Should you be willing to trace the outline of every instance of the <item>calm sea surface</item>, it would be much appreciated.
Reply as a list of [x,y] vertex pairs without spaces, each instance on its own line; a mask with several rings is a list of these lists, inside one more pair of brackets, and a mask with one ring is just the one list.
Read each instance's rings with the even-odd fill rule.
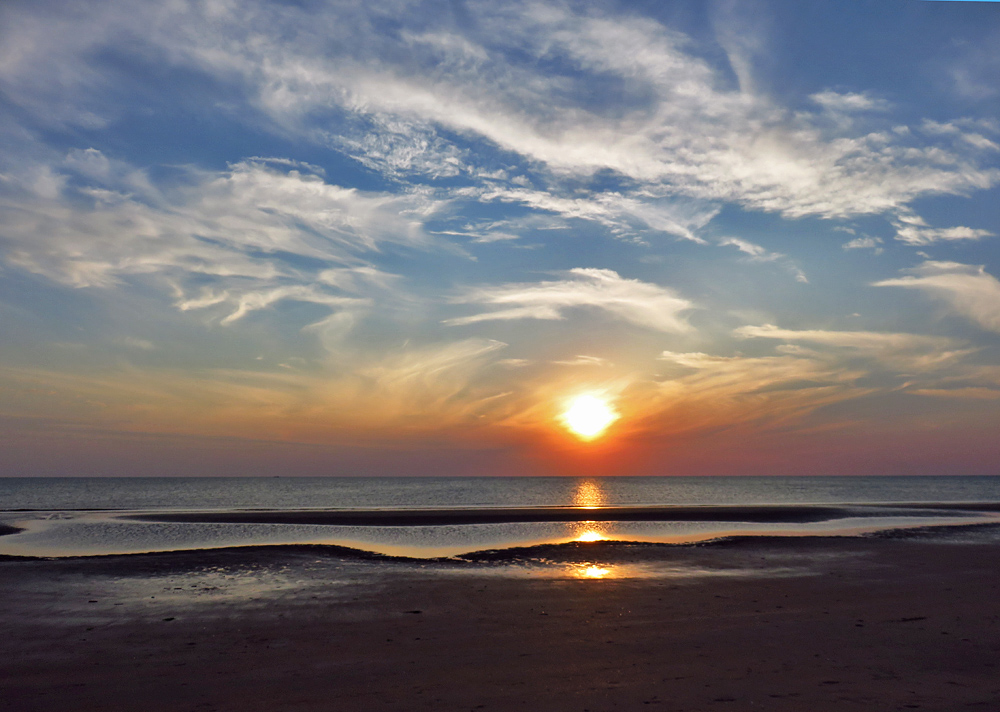
[[[20,528],[21,532],[0,536],[0,554],[52,556],[133,552],[263,544],[302,543],[336,544],[389,554],[429,557],[454,555],[476,550],[588,539],[678,542],[736,534],[849,534],[894,527],[969,523],[990,515],[945,509],[887,510],[876,505],[911,503],[1000,502],[1000,477],[686,477],[522,478],[0,478],[0,523]],[[601,521],[599,508],[590,522],[529,522],[424,526],[386,526],[165,522],[135,521],[121,518],[138,512],[333,509],[460,509],[524,507],[592,507],[682,505],[718,506],[836,504],[865,505],[868,509],[846,516],[805,524],[756,521]]]

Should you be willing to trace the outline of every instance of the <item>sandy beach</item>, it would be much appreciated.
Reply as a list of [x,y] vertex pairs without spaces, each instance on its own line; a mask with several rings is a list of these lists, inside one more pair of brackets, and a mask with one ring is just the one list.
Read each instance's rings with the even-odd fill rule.
[[694,712],[700,710],[1000,710],[1000,545],[991,529],[975,527],[902,537],[743,539],[697,546],[583,544],[483,555],[477,561],[419,562],[362,557],[330,547],[277,547],[73,559],[0,561],[5,603],[0,610],[0,681],[5,709],[14,711],[209,710],[652,710]]

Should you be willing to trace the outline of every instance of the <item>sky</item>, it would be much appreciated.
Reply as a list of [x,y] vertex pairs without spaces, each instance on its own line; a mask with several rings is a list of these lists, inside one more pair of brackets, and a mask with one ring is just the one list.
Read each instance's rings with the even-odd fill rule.
[[[8,0],[0,5],[0,475],[821,475],[998,474],[1000,437],[1000,3],[923,0],[707,0],[665,2],[193,0],[76,2]],[[619,416],[603,436],[586,442],[566,431],[559,417],[579,394],[603,399]]]

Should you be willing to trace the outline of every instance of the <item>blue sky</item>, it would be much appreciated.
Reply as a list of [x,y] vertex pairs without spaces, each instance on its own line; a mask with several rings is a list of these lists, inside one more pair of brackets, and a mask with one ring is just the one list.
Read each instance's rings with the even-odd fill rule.
[[[586,471],[611,474],[885,474],[994,471],[1000,395],[1000,261],[996,247],[1000,223],[1000,7],[984,2],[508,2],[106,2],[98,4],[12,0],[0,6],[0,409],[5,441],[0,463],[6,474],[538,474]],[[621,415],[601,443],[577,443],[557,425],[568,398],[598,393]]]

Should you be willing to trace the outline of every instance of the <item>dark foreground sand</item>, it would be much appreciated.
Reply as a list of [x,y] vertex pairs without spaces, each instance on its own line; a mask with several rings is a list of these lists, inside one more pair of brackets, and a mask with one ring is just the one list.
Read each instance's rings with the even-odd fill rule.
[[[1000,547],[996,535],[982,529],[960,534],[906,538],[759,539],[686,547],[582,545],[521,553],[521,561],[427,564],[357,559],[339,551],[289,547],[50,561],[0,561],[0,703],[3,709],[72,712],[95,710],[242,710],[592,710],[765,710],[807,712],[831,710],[1000,710]],[[573,578],[588,573],[587,563],[608,571],[604,579]]]

